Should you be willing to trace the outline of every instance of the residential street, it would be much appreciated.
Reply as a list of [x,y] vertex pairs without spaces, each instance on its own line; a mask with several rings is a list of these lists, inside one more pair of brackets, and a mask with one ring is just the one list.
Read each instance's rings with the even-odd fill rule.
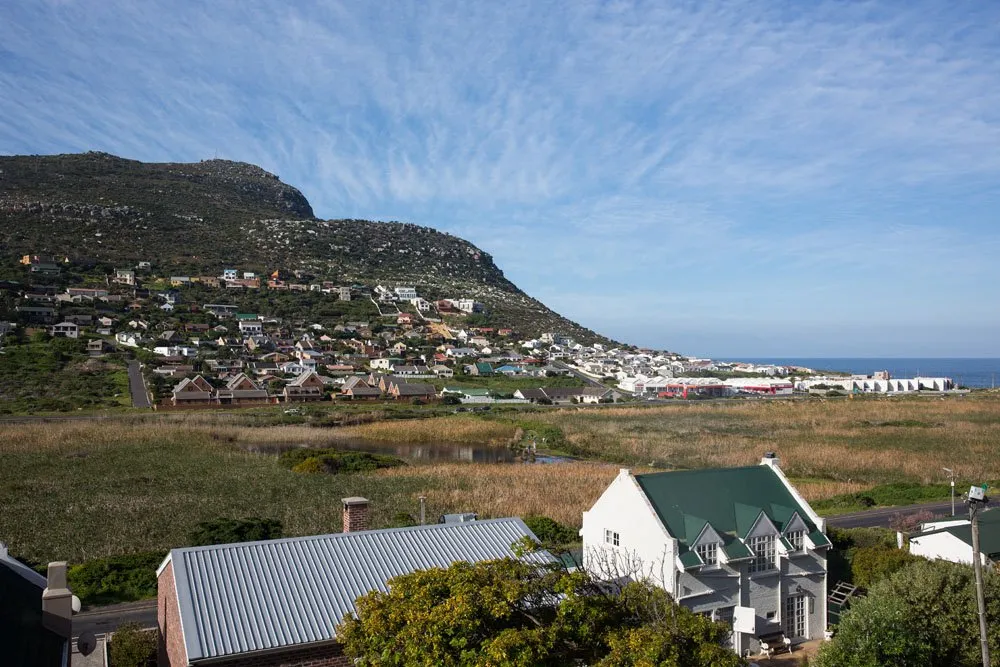
[[[900,507],[882,508],[828,517],[827,521],[828,525],[840,528],[873,527],[888,527],[893,518],[898,515],[911,515],[928,510],[937,518],[949,516],[951,512],[951,501],[912,505]],[[960,517],[967,515],[966,507],[959,499],[956,503],[956,515]]]
[[73,636],[77,637],[83,633],[89,631],[99,635],[114,631],[118,627],[126,622],[133,621],[138,623],[145,628],[155,627],[157,620],[157,603],[154,599],[100,607],[74,615],[73,620]]
[[151,408],[144,380],[142,376],[140,361],[134,359],[129,361],[128,366],[129,387],[133,406],[140,408]]

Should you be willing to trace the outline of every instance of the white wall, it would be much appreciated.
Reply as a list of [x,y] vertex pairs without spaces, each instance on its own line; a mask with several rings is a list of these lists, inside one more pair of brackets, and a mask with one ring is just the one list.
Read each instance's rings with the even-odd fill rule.
[[[605,575],[600,570],[604,561],[609,561],[627,569],[637,564],[642,571],[633,573],[646,577],[664,587],[673,595],[675,586],[674,563],[677,548],[676,541],[670,537],[636,482],[628,470],[623,469],[590,510],[584,512],[582,530],[584,567],[599,576]],[[605,544],[605,529],[619,533],[619,546]]]
[[[938,559],[970,565],[972,564],[972,547],[947,531],[914,537],[910,538],[910,553],[934,560]],[[981,562],[985,565],[987,560],[981,555]]]

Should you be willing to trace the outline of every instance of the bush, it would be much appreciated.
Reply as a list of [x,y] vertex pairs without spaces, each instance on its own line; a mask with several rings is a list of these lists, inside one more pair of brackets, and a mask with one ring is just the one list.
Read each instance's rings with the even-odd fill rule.
[[310,457],[293,466],[291,469],[294,472],[302,474],[310,474],[323,473],[327,472],[325,464],[317,457]]
[[887,578],[907,565],[920,559],[901,549],[880,547],[864,547],[855,549],[851,562],[851,571],[854,584],[863,588],[869,588],[877,582]]
[[70,567],[68,573],[68,583],[73,592],[86,604],[106,604],[138,600],[155,597],[157,592],[156,570],[166,556],[164,550],[91,560],[83,564]]
[[[815,664],[824,667],[875,667],[883,665],[926,667],[972,667],[981,664],[977,610],[973,593],[973,569],[965,565],[920,559],[873,585],[867,596],[854,601],[838,626],[834,639],[822,647]],[[997,618],[1000,613],[1000,579],[988,569],[984,582],[987,617]],[[992,622],[988,627],[988,640],[994,655],[1000,648],[1000,628]]]
[[279,464],[296,472],[310,473],[321,472],[332,474],[366,472],[382,468],[395,467],[405,465],[404,461],[396,457],[365,452],[341,451],[334,449],[322,449],[300,448],[283,452],[279,457]]
[[242,519],[220,518],[199,523],[189,535],[189,540],[192,546],[200,546],[264,540],[281,538],[283,534],[283,527],[280,520],[253,517]]
[[548,517],[540,515],[530,515],[522,518],[525,523],[543,544],[557,546],[576,543],[580,541],[577,531]]
[[157,649],[157,635],[155,631],[144,631],[139,624],[134,622],[128,622],[118,627],[114,633],[110,645],[110,662],[113,667],[146,667],[155,664]]

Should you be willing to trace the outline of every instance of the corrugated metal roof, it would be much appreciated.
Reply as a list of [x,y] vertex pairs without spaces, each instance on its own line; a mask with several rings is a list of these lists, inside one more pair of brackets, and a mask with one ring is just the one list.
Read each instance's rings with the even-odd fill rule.
[[[510,545],[524,537],[536,537],[518,517],[457,524],[444,524],[177,549],[170,552],[189,661],[333,639],[335,626],[354,609],[354,600],[373,590],[387,591],[386,582],[395,576],[432,567],[446,567],[457,561],[482,561],[515,556]],[[556,562],[548,552],[535,552],[524,557],[534,563]]]

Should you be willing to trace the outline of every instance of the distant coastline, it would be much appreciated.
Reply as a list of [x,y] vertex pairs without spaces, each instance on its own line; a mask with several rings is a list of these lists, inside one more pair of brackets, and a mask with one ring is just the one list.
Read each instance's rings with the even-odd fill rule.
[[1000,387],[1000,358],[799,358],[795,357],[779,358],[749,358],[737,357],[732,360],[764,364],[804,366],[810,368],[857,374],[871,374],[877,371],[888,370],[893,378],[924,377],[948,377],[954,380],[957,385],[973,388],[987,388],[993,386],[995,381]]

